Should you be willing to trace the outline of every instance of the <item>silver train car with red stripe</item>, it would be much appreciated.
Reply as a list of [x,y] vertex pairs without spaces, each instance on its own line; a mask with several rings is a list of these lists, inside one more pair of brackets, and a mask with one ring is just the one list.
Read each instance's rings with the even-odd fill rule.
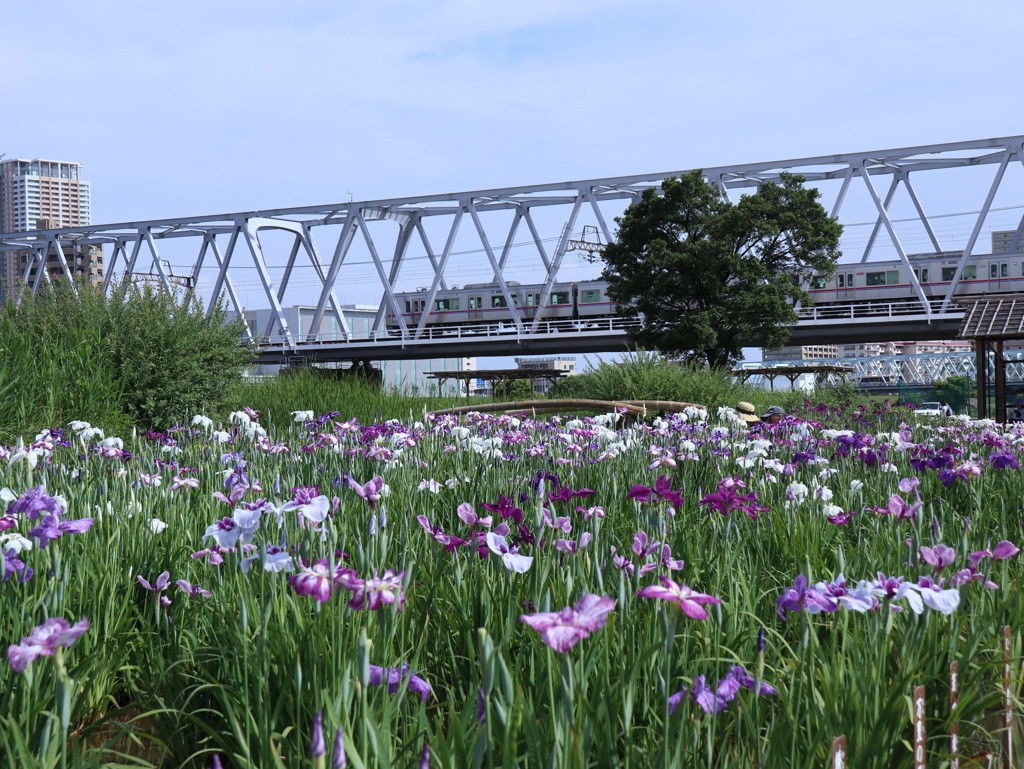
[[[594,280],[554,284],[542,306],[544,284],[523,285],[513,281],[506,283],[513,306],[518,309],[519,317],[524,321],[533,321],[539,312],[544,321],[610,317],[616,315],[616,305],[607,295],[608,281]],[[497,283],[480,283],[437,292],[427,320],[427,327],[441,327],[494,324],[513,320],[507,299]],[[406,328],[417,327],[427,309],[428,289],[421,289],[413,292],[397,292],[396,296]],[[387,329],[397,331],[399,327],[395,314],[389,312],[386,318]]]
[[[838,265],[834,276],[828,280],[819,279],[808,289],[814,306],[847,305],[852,303],[910,301],[918,299],[907,268],[901,260],[882,262],[870,262]],[[957,286],[956,295],[985,295],[1024,291],[1024,254],[1019,253],[973,254],[964,269]],[[926,297],[939,299],[945,296],[954,278],[961,256],[961,252],[943,252],[935,254],[910,255],[909,261]]]
[[[901,260],[839,264],[833,278],[814,280],[808,291],[815,306],[918,301],[908,271]],[[497,283],[467,285],[437,292],[426,325],[430,327],[481,325],[511,322],[512,315],[505,297]],[[961,275],[956,295],[973,295],[1024,292],[1024,253],[973,254]],[[542,319],[563,320],[603,318],[616,316],[616,304],[607,295],[607,280],[554,283],[543,307]],[[944,297],[954,277],[961,255],[959,251],[909,256],[909,260],[926,297],[938,299]],[[543,284],[522,285],[511,280],[506,284],[512,301],[523,321],[532,321],[540,309]],[[427,308],[428,289],[396,293],[406,327],[417,327]],[[397,331],[399,326],[393,313],[388,313],[386,322],[389,330]]]

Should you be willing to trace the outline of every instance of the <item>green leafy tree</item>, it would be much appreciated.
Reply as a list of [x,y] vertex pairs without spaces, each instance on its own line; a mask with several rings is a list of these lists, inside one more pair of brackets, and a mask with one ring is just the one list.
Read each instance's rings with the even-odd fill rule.
[[975,382],[968,376],[954,376],[946,380],[936,380],[933,384],[934,398],[948,403],[954,412],[960,413],[966,410],[969,400],[975,390]]
[[495,383],[494,390],[494,397],[501,400],[527,400],[538,397],[534,390],[532,380],[528,379],[513,379]]
[[797,321],[793,302],[811,300],[803,287],[815,275],[832,275],[839,255],[838,242],[843,227],[818,204],[819,191],[802,187],[803,177],[783,174],[780,183],[763,183],[758,191],[731,204],[716,187],[705,181],[700,171],[664,180],[660,193],[652,187],[618,219],[617,239],[605,248],[603,277],[610,282],[609,293],[627,315],[641,318],[642,326],[630,335],[636,344],[714,367],[724,367],[740,359],[743,346],[757,343],[774,350],[789,339],[789,325]]

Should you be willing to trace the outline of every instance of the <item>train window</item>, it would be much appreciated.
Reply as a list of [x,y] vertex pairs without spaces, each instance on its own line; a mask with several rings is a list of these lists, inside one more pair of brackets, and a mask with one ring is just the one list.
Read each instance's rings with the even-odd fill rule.
[[407,314],[411,312],[410,302],[407,299],[405,302],[405,313],[408,313]]
[[507,307],[507,303],[504,297],[500,295],[493,295],[491,298],[491,304],[492,308],[503,308]]
[[440,311],[457,310],[459,309],[459,298],[447,298],[445,299],[439,299],[435,301],[435,309]]
[[512,294],[512,298],[514,306],[517,307],[519,306],[519,295],[517,294]]
[[570,304],[569,292],[560,292],[551,292],[551,305],[565,305]]
[[594,303],[600,300],[600,290],[585,290],[581,291],[580,298],[581,303]]
[[839,274],[837,278],[837,284],[838,288],[845,288],[845,277],[843,274]]
[[468,302],[469,303],[468,308],[470,310],[474,310],[481,309],[482,305],[479,297],[469,297]]
[[526,298],[526,307],[530,307],[534,306],[534,293],[527,293]]
[[994,263],[990,265],[990,279],[994,279],[998,278],[998,265]]
[[816,289],[821,289],[825,288],[826,282],[825,278],[820,277],[815,277],[812,281],[812,287]]
[[874,286],[895,285],[899,283],[899,273],[895,270],[890,271],[870,272],[865,273],[865,281],[867,286]]
[[1002,263],[1000,266],[1000,277],[1005,278],[1009,276],[1008,265],[1007,263]]
[[920,283],[924,284],[929,282],[929,268],[922,268],[919,270],[915,268],[914,272],[918,279]]
[[[975,280],[977,277],[977,269],[975,265],[970,265],[965,267],[961,277],[962,280]],[[942,282],[948,282],[952,281],[956,271],[956,267],[942,267]]]

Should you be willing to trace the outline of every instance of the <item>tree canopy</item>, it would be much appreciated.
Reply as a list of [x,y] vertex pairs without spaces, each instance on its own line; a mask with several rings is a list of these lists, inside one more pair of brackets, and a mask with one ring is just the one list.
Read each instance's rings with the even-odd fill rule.
[[789,338],[788,326],[798,320],[792,304],[811,299],[803,288],[814,274],[829,276],[834,272],[842,226],[817,202],[818,190],[803,187],[801,176],[783,175],[780,183],[765,183],[755,192],[732,203],[698,171],[664,181],[660,191],[650,188],[618,218],[617,239],[605,248],[603,277],[609,281],[609,293],[625,314],[641,318],[642,326],[631,333],[631,340],[643,347],[720,368],[740,360],[743,346],[757,343],[772,350],[782,346]]

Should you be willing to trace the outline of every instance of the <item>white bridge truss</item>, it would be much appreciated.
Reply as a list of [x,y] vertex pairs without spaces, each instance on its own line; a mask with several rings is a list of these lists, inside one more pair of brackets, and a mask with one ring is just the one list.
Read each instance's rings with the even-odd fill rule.
[[[254,292],[271,315],[266,327],[248,330],[284,354],[300,354],[331,338],[363,349],[378,344],[381,358],[393,355],[382,348],[428,351],[438,340],[426,312],[414,326],[404,322],[396,293],[420,288],[427,308],[433,308],[438,294],[469,278],[494,283],[513,313],[507,325],[519,339],[543,334],[548,320],[540,312],[528,320],[517,311],[508,291],[514,275],[524,276],[518,282],[542,285],[541,307],[557,281],[574,280],[581,262],[594,259],[602,244],[614,239],[613,218],[648,189],[686,170],[672,170],[649,174],[445,194],[0,234],[0,252],[29,252],[23,278],[36,292],[54,267],[71,281],[65,250],[72,246],[103,245],[106,250],[104,285],[108,291],[123,281],[151,280],[170,292],[184,283],[212,309],[220,300],[242,315]],[[865,217],[871,232],[856,255],[846,247],[844,261],[878,259],[882,244],[909,267],[907,239],[922,238],[928,252],[963,251],[948,293],[938,301],[928,301],[916,277],[911,278],[916,299],[897,313],[927,325],[960,319],[963,310],[950,302],[969,258],[976,251],[1009,169],[1024,169],[1024,136],[1009,137],[702,169],[705,177],[731,199],[785,173],[797,173],[822,192],[822,203],[843,223]],[[942,203],[947,212],[929,216],[921,186],[941,173],[945,191],[955,190],[956,200]],[[970,216],[965,240],[943,236],[940,221],[951,207]],[[345,309],[355,300],[377,307],[372,327],[357,334]],[[802,310],[800,326],[871,325],[853,317],[825,317],[808,307]],[[291,303],[315,308],[307,329],[291,328],[284,309]],[[1013,212],[1014,252],[1024,231],[1024,218]],[[952,173],[972,170],[971,184],[960,185]],[[389,313],[398,318],[398,330],[387,331],[384,320]],[[587,254],[578,260],[564,259],[572,250]],[[908,215],[895,215],[901,204]]]
[[[899,386],[929,386],[938,381],[945,381],[955,377],[965,376],[972,381],[976,380],[977,360],[974,352],[948,353],[870,356],[806,360],[796,360],[784,363],[752,363],[747,366],[769,368],[784,374],[790,367],[837,366],[850,368],[846,378],[856,384],[867,378],[881,389]],[[1024,384],[1024,351],[1008,351],[1003,354],[1007,382],[1013,384]],[[986,363],[990,382],[994,374],[993,353],[986,354]],[[753,383],[765,383],[766,379],[763,375],[753,375],[748,380]]]

